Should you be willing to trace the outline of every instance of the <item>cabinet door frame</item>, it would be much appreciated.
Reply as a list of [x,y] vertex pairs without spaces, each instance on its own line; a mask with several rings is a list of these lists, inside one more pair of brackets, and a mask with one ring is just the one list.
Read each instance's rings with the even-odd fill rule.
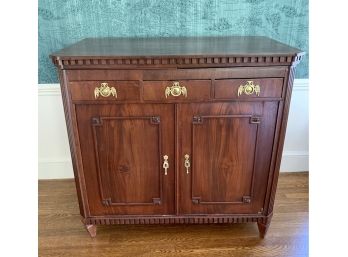
[[[94,150],[96,158],[97,170],[99,186],[100,195],[102,199],[103,204],[110,206],[124,206],[141,205],[139,206],[148,205],[161,204],[163,197],[163,178],[161,175],[162,168],[161,165],[161,160],[163,155],[162,148],[162,136],[160,124],[160,116],[133,116],[125,117],[119,116],[115,117],[111,116],[105,116],[103,117],[99,116],[97,117],[92,117],[92,126],[94,146]],[[105,121],[110,121],[112,120],[120,120],[118,121],[127,120],[147,120],[153,125],[157,125],[158,129],[158,154],[159,160],[158,164],[160,173],[159,178],[159,197],[152,198],[152,202],[112,202],[111,191],[111,186],[104,188],[103,177],[104,176],[102,173],[99,155],[98,139],[97,132],[97,127],[101,127]],[[109,174],[105,174],[109,179],[105,179],[110,183],[110,172]],[[108,197],[104,196],[108,193]]]
[[[205,115],[193,116],[192,123],[191,138],[192,136],[191,145],[192,164],[191,173],[191,199],[194,204],[205,204],[209,205],[218,204],[246,204],[250,203],[253,196],[254,191],[255,169],[255,158],[257,154],[259,133],[259,126],[261,119],[259,116],[250,114],[234,114],[230,115]],[[194,189],[195,188],[194,184],[195,180],[194,175],[195,177],[196,172],[193,172],[194,168],[193,162],[195,161],[195,138],[196,140],[195,133],[195,126],[203,124],[203,121],[208,119],[246,119],[251,124],[255,124],[256,129],[255,133],[255,137],[252,158],[253,160],[251,176],[250,190],[249,190],[248,194],[243,195],[239,201],[205,201],[199,196],[195,196]]]
[[[272,148],[278,111],[278,102],[274,101],[266,102],[257,102],[230,102],[198,103],[184,104],[178,105],[178,112],[185,116],[181,118],[178,125],[181,130],[178,134],[178,173],[179,202],[178,213],[182,215],[209,214],[259,214],[263,212],[264,203],[272,155]],[[196,172],[195,167],[194,140],[195,126],[203,124],[204,120],[214,119],[233,118],[245,119],[249,122],[251,127],[254,126],[254,150],[252,162],[248,167],[252,167],[252,171],[249,194],[240,195],[240,199],[233,201],[207,201],[195,193],[194,188]],[[185,170],[183,163],[183,156],[190,151],[191,163],[191,172],[190,176],[184,176]],[[266,148],[265,159],[258,163],[263,155],[259,148]],[[229,191],[229,196],[234,195],[233,191]],[[215,110],[210,114],[210,108]],[[213,192],[213,188],[207,189]],[[245,186],[248,180],[245,180]]]
[[[77,118],[81,148],[82,161],[84,165],[83,171],[87,187],[87,192],[91,216],[108,215],[169,215],[175,213],[175,189],[174,191],[175,166],[174,162],[175,158],[174,138],[174,106],[157,104],[117,104],[97,105],[81,104],[76,106]],[[142,171],[147,169],[148,165],[141,166],[139,160],[144,159],[146,154],[149,154],[159,162],[151,166],[158,167],[157,171],[151,169],[151,175],[143,181],[142,179],[138,180],[142,183],[142,188],[146,188],[146,183],[151,182],[150,177],[154,177],[158,177],[158,194],[151,199],[144,201],[128,201],[128,199],[142,199],[142,197],[137,197],[136,189],[136,182],[134,172],[142,174]],[[126,129],[138,123],[143,126],[155,126],[157,130],[150,129],[153,139],[157,134],[158,138],[153,140],[145,138],[149,130],[144,130],[145,135],[139,134],[134,140],[140,137],[144,137],[142,145],[146,147],[146,142],[149,140],[152,146],[148,149],[156,149],[156,153],[150,150],[139,157],[139,153],[133,152],[132,147],[137,147],[137,144],[128,144],[129,139],[125,139],[124,144],[116,137],[121,134],[126,137],[132,139],[131,131]],[[130,195],[117,198],[113,201],[111,196],[116,194],[117,190],[114,185],[120,177],[119,172],[129,176],[135,184],[129,185],[128,181],[126,185],[135,187],[135,188],[129,188],[129,192],[134,196],[129,197]],[[105,140],[104,134],[109,132],[113,133],[110,140],[116,140],[114,144],[107,141],[102,147],[106,148],[111,144],[111,150],[116,159],[111,160],[111,164],[99,163],[103,160],[107,160],[105,156],[110,152],[104,148],[101,153],[99,140]],[[170,164],[168,170],[168,175],[164,175],[163,162],[163,155],[169,155]],[[123,172],[122,163],[118,158],[125,158],[124,162],[127,164]],[[117,157],[117,151],[123,151],[122,157]],[[98,156],[102,153],[106,153],[102,159]],[[117,174],[111,174],[117,167]],[[139,133],[139,127],[134,128]],[[153,192],[157,190],[151,186]],[[98,191],[98,198],[94,193]],[[100,130],[104,126],[110,127],[104,127],[104,131]],[[133,167],[133,175],[130,177],[132,170]],[[115,127],[115,131],[109,131]],[[116,133],[121,129],[122,133]],[[126,146],[131,147],[128,151]],[[124,149],[119,147],[125,145]],[[125,198],[127,201],[120,201]],[[151,142],[156,141],[155,145]]]

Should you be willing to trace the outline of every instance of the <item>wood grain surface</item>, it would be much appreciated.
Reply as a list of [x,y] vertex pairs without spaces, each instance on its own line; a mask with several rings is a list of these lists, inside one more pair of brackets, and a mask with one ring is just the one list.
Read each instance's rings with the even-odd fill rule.
[[91,256],[115,256],[219,256],[250,257],[248,256],[286,257],[290,256],[303,257],[308,256],[308,173],[281,173],[279,179],[272,222],[266,238],[260,240],[257,230],[257,225],[253,223],[242,224],[180,225],[126,225],[98,226],[98,237],[91,239],[80,220],[74,180],[53,180],[39,181],[39,256],[45,257],[62,256],[86,257]]
[[[179,196],[180,200],[179,209],[181,214],[239,214],[253,214],[262,213],[271,158],[273,137],[278,103],[274,102],[259,102],[255,103],[245,102],[231,102],[227,103],[211,103],[179,104],[178,113],[182,114],[179,121],[180,132],[178,136],[179,148],[179,155],[182,159],[185,154],[191,155],[191,173],[187,174],[183,163],[179,167]],[[254,116],[260,119],[259,123],[250,123],[250,119]],[[250,201],[243,201],[244,196]]]
[[[151,105],[128,104],[121,104],[117,105],[78,105],[76,109],[79,134],[82,139],[80,143],[82,159],[84,166],[84,174],[86,178],[86,185],[91,216],[110,215],[155,215],[174,214],[174,148],[171,142],[174,142],[174,105],[155,104]],[[169,167],[165,176],[162,162],[164,154],[168,156]],[[93,124],[91,127],[91,119]]]
[[149,56],[204,55],[226,55],[230,54],[235,55],[250,55],[254,54],[269,55],[290,55],[299,53],[301,50],[289,46],[282,43],[266,37],[250,36],[228,36],[220,37],[173,37],[151,38],[87,38],[76,43],[60,51],[50,54],[55,57],[74,56]]

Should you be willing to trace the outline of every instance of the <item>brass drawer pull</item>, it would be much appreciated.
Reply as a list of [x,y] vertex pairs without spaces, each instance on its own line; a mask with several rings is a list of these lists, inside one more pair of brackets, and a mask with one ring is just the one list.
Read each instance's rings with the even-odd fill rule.
[[260,86],[258,85],[254,85],[254,82],[252,81],[247,81],[247,84],[243,85],[240,85],[238,89],[238,97],[242,94],[250,95],[254,93],[258,96],[260,95]]
[[167,175],[167,169],[169,168],[168,155],[164,155],[163,157],[164,161],[163,160],[164,175]]
[[171,95],[176,97],[181,95],[181,94],[186,97],[187,97],[187,90],[185,86],[180,86],[180,83],[178,82],[173,82],[173,85],[170,87],[166,87],[165,91],[165,95],[166,99],[171,93]]
[[114,87],[110,87],[109,88],[108,83],[101,83],[100,87],[96,87],[94,91],[95,98],[96,100],[99,96],[100,95],[104,97],[109,97],[111,95],[117,98],[117,92],[115,88]]
[[185,160],[184,165],[186,169],[186,174],[189,174],[190,162],[189,158],[191,157],[187,154],[185,154]]

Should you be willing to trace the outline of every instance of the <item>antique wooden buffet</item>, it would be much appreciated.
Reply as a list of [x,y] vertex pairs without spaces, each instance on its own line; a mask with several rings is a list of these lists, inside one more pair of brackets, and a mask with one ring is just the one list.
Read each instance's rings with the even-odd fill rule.
[[295,67],[304,55],[301,51],[265,37],[183,37],[175,38],[87,38],[50,56],[58,68],[79,204],[82,221],[92,237],[96,236],[96,224],[160,224],[183,223],[230,223],[257,222],[261,238],[265,235],[271,221],[292,89]]

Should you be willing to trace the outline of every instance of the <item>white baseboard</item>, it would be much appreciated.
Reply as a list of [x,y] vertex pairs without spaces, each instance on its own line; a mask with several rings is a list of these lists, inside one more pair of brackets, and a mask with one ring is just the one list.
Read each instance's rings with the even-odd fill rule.
[[295,172],[308,171],[309,169],[309,155],[307,151],[286,151],[284,152],[283,152],[280,170],[282,172]]
[[56,160],[52,159],[48,159],[44,160],[39,160],[38,167],[38,175],[39,179],[58,179],[73,178],[74,176],[71,160],[57,159]]
[[[38,179],[52,179],[73,178],[73,173],[66,129],[60,89],[59,84],[40,84],[38,87],[39,103],[39,152]],[[294,84],[292,101],[291,105],[282,161],[280,170],[288,172],[304,171],[308,171],[308,98],[308,79],[295,79]]]

